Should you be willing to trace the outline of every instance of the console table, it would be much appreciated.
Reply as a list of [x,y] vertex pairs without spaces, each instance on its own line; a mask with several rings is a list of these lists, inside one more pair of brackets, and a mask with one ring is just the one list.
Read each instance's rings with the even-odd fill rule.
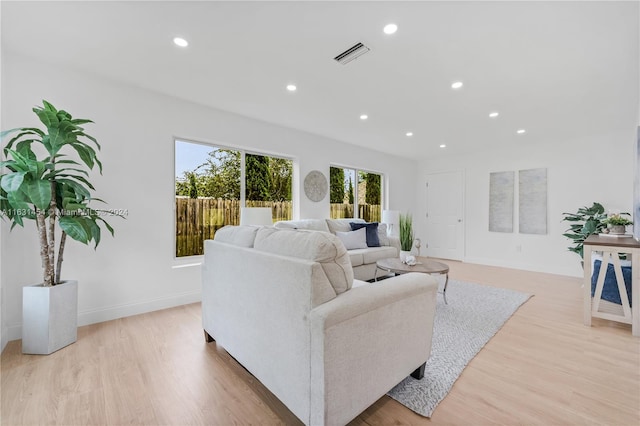
[[[633,336],[640,336],[640,243],[633,238],[590,235],[584,243],[584,325],[591,326],[591,318],[594,317],[631,324]],[[613,265],[622,304],[618,305],[605,301],[601,299],[607,269],[609,264]],[[625,286],[619,257],[621,253],[631,254],[632,266],[631,303],[628,298]],[[593,298],[591,294],[592,280],[592,251],[602,252],[603,256]]]

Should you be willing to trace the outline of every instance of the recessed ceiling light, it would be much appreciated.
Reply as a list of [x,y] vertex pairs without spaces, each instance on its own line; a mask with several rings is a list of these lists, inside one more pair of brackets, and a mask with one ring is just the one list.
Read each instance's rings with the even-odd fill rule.
[[177,46],[182,47],[187,47],[189,44],[186,40],[180,37],[175,37],[173,40],[173,41]]
[[494,118],[500,115],[499,114],[498,112],[491,112],[489,115],[489,117]]
[[362,120],[366,120],[368,119],[368,115],[364,114],[362,114],[361,116],[360,114],[360,119]]
[[409,137],[413,136],[413,132],[408,132],[407,131],[406,136]]
[[440,148],[444,148],[447,146],[444,144],[439,145]]
[[517,132],[517,134],[522,134],[526,133],[526,130],[524,129],[518,129]]
[[292,84],[290,84],[286,86],[287,90],[292,92],[297,90],[297,89],[296,85]]
[[459,89],[463,86],[463,82],[459,81],[455,81],[457,82],[452,83],[451,87],[454,89]]
[[385,34],[394,34],[397,30],[398,28],[396,24],[390,23],[385,26],[383,30]]

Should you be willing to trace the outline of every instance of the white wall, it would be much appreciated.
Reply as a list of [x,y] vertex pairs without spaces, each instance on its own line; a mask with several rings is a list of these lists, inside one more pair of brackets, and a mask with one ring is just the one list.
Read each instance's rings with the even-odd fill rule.
[[[8,341],[8,328],[4,316],[5,309],[4,308],[5,301],[3,295],[4,270],[2,267],[2,261],[0,260],[0,353],[3,351]],[[5,239],[3,237],[5,230],[4,231],[5,226],[0,223],[0,258],[2,260],[2,255],[5,249],[3,248]]]
[[[632,204],[637,107],[621,106],[624,113],[632,112],[630,125],[608,135],[540,143],[528,136],[510,150],[415,162],[243,117],[53,66],[41,64],[20,56],[2,52],[2,129],[38,124],[30,108],[46,99],[80,117],[93,119],[96,123],[87,129],[104,145],[100,156],[105,166],[104,176],[91,176],[98,190],[97,195],[107,200],[110,207],[128,209],[128,220],[113,220],[117,238],[105,236],[97,251],[74,242],[68,244],[63,276],[80,280],[79,300],[80,324],[87,324],[195,301],[200,299],[200,267],[175,267],[185,263],[173,258],[173,161],[174,137],[223,144],[294,157],[299,165],[299,178],[314,169],[322,170],[327,176],[330,162],[386,173],[390,208],[414,213],[416,232],[427,243],[424,216],[425,196],[424,183],[429,172],[465,169],[465,261],[578,276],[582,273],[578,257],[567,251],[568,241],[562,235],[567,226],[561,222],[562,214],[599,200],[609,209],[631,211]],[[548,231],[546,235],[501,234],[488,232],[488,185],[490,172],[539,168],[548,168]],[[9,233],[5,222],[1,230],[0,282],[1,288],[0,311],[2,343],[20,337],[21,309],[21,287],[42,280],[33,223],[25,230],[19,228]],[[313,203],[302,195],[299,199],[299,217],[328,217],[329,202]],[[407,189],[406,182],[416,182],[415,189]]]
[[[67,245],[62,277],[79,279],[79,324],[86,324],[200,300],[200,266],[175,268],[184,262],[174,260],[173,232],[174,184],[174,137],[223,144],[294,157],[299,165],[299,174],[303,177],[312,169],[320,169],[328,177],[330,163],[335,162],[385,173],[388,179],[390,207],[410,211],[414,206],[413,191],[405,189],[405,182],[414,180],[417,172],[417,162],[392,156],[186,102],[176,99],[33,61],[18,55],[3,52],[2,129],[39,124],[30,109],[45,99],[79,117],[93,119],[96,124],[87,126],[87,131],[96,137],[103,147],[100,157],[104,165],[104,176],[94,175],[92,179],[97,189],[96,195],[108,201],[110,208],[128,209],[129,214],[126,220],[113,219],[117,237],[105,236],[96,251],[73,241]],[[5,297],[3,309],[10,339],[20,338],[22,286],[42,281],[34,226],[31,222],[26,229],[17,229],[2,236],[5,247],[1,260]],[[305,218],[323,218],[329,215],[328,196],[323,202],[314,203],[301,196],[299,200],[299,216]]]
[[[578,208],[586,205],[590,206],[594,201],[602,203],[606,209],[632,212],[634,171],[634,145],[635,111],[625,111],[630,117],[629,126],[614,134],[570,140],[547,141],[543,144],[530,138],[516,139],[512,149],[430,161],[423,161],[420,165],[418,204],[420,210],[416,217],[423,218],[426,204],[424,185],[428,173],[465,169],[465,227],[466,239],[464,261],[575,276],[582,276],[579,256],[566,250],[571,241],[562,236],[569,223],[561,221],[563,212],[575,212]],[[547,168],[548,190],[548,231],[546,235],[530,235],[518,233],[517,170]],[[489,173],[500,171],[516,171],[516,193],[514,219],[514,233],[488,232],[489,192]],[[417,235],[427,235],[422,240],[428,242],[425,219],[420,219],[417,224]],[[520,253],[516,249],[517,245],[521,247]]]
[[[8,332],[7,323],[4,316],[5,312],[4,306],[5,304],[5,299],[3,296],[4,290],[3,290],[5,278],[4,280],[5,271],[2,267],[3,261],[2,263],[5,242],[5,238],[3,236],[6,232],[6,224],[0,220],[0,353],[3,351],[8,341]],[[3,72],[4,66],[4,62],[0,62],[0,99],[4,85],[4,76]],[[0,101],[0,129],[4,129],[1,117],[2,117],[3,103]],[[5,160],[2,153],[0,150],[0,160]],[[0,31],[0,46],[1,44],[1,38],[2,31]],[[1,12],[2,8],[0,6],[0,20],[1,18]]]

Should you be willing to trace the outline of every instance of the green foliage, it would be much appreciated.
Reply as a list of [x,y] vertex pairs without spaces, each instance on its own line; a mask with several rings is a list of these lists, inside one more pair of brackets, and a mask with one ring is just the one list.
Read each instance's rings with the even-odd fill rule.
[[189,176],[189,197],[193,199],[199,198],[198,197],[198,193],[197,182],[195,173],[190,173]]
[[351,177],[349,178],[348,193],[348,203],[350,204],[354,204],[355,200],[353,183]]
[[330,203],[343,203],[345,198],[344,177],[344,169],[336,167],[330,167]]
[[[241,152],[227,149],[214,149],[209,153],[207,161],[191,171],[185,171],[182,178],[176,178],[175,195],[193,198],[201,197],[240,200]],[[293,162],[288,159],[246,154],[246,158],[247,200],[260,201],[291,201],[292,189]],[[197,192],[197,196],[193,197],[194,187]]]
[[570,222],[570,228],[565,231],[564,236],[572,241],[572,246],[568,247],[568,250],[578,254],[583,259],[583,246],[584,242],[590,235],[600,233],[606,226],[605,222],[606,216],[604,207],[600,203],[594,202],[591,207],[580,207],[576,213],[563,213],[564,216],[563,221]]
[[[12,222],[12,230],[16,225],[24,226],[24,220],[35,220],[40,240],[45,285],[59,284],[59,273],[66,236],[85,244],[93,242],[95,248],[100,243],[100,224],[113,234],[113,229],[103,218],[105,211],[92,209],[89,202],[102,200],[92,197],[91,193],[95,188],[89,181],[89,171],[96,167],[102,174],[102,165],[97,156],[100,146],[95,138],[86,133],[82,125],[93,122],[86,119],[75,119],[66,111],[57,109],[47,101],[43,101],[43,106],[32,109],[46,129],[27,127],[8,130],[0,134],[3,140],[9,135],[14,135],[2,149],[7,161],[0,162],[9,172],[0,174],[0,215]],[[58,253],[57,274],[55,259],[55,224],[63,230]],[[36,153],[41,153],[40,146],[48,154],[40,159]],[[46,219],[50,223],[45,227]]]
[[632,225],[633,223],[632,221],[622,216],[625,215],[630,216],[630,213],[621,213],[619,214],[613,214],[608,217],[604,220],[604,223],[609,225],[616,226],[621,226]]
[[240,169],[241,153],[238,151],[223,149],[215,149],[209,153],[206,161],[191,171],[186,171],[181,179],[176,179],[176,195],[190,197],[191,193],[192,175],[195,179],[195,185],[197,189],[197,193],[199,197],[205,197],[240,200]]
[[269,170],[269,161],[268,157],[259,155],[247,154],[245,155],[246,195],[246,199],[254,201],[270,201],[271,176]]
[[204,178],[201,185],[199,185],[199,196],[204,197],[210,197],[228,199],[240,199],[241,153],[238,151],[223,149],[216,149],[208,154],[207,162],[200,167],[204,167]]
[[366,187],[365,202],[371,205],[379,205],[381,202],[381,175],[373,173],[366,173],[364,177],[366,183]]
[[271,180],[270,200],[275,202],[290,201],[292,196],[292,185],[293,163],[291,160],[282,158],[272,157],[268,157],[269,161],[268,163]]
[[412,218],[411,214],[407,213],[405,214],[400,214],[399,221],[399,233],[401,248],[404,251],[409,251],[413,248],[414,236],[412,225]]

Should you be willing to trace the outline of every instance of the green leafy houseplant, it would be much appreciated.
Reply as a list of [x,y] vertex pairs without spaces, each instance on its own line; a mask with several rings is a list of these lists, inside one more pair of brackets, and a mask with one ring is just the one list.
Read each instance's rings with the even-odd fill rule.
[[605,224],[615,226],[621,226],[632,225],[633,223],[632,221],[622,216],[625,215],[630,216],[630,214],[628,213],[621,213],[619,214],[613,214],[606,218],[604,221]]
[[568,247],[569,251],[575,252],[583,259],[583,246],[584,242],[590,235],[600,233],[606,226],[605,220],[606,218],[605,209],[600,203],[594,202],[591,207],[580,207],[576,213],[563,213],[564,217],[563,220],[571,223],[570,228],[565,231],[564,236],[572,240],[572,246]]
[[[45,130],[29,127],[12,129],[2,132],[0,136],[3,140],[8,135],[17,133],[3,148],[4,157],[8,160],[0,162],[8,171],[0,173],[0,216],[11,221],[11,230],[17,225],[24,226],[24,220],[34,220],[38,232],[43,270],[43,286],[59,285],[65,245],[67,236],[86,245],[93,241],[96,248],[100,241],[102,224],[113,236],[114,230],[102,217],[111,213],[104,210],[94,210],[88,206],[91,201],[104,201],[92,197],[91,191],[95,189],[88,179],[90,170],[96,166],[102,174],[102,165],[95,152],[101,148],[95,138],[85,133],[83,125],[93,121],[85,119],[75,119],[66,111],[57,109],[47,101],[43,101],[43,107],[34,107],[33,111],[45,126]],[[61,233],[56,256],[56,224],[60,227]],[[85,142],[80,139],[87,139],[90,143]]]
[[404,251],[409,251],[413,248],[414,236],[412,225],[412,218],[411,214],[407,213],[408,214],[400,214],[399,219],[399,233],[401,249]]

